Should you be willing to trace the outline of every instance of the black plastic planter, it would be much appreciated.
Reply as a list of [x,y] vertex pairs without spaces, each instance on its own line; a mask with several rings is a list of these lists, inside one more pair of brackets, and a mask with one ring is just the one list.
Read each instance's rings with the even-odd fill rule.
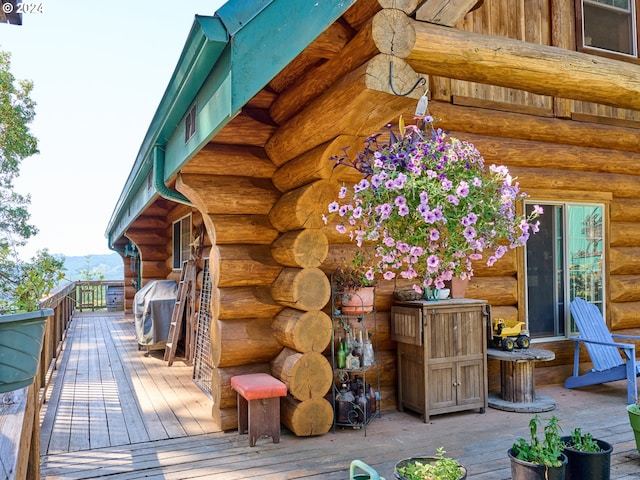
[[[570,448],[565,448],[564,453],[568,457],[568,462],[566,470],[566,480],[610,480],[610,473],[611,455],[613,448],[609,443],[598,439],[594,439],[603,451],[599,452],[582,452],[574,450]],[[562,437],[562,441],[566,444],[570,443],[571,437]]]
[[567,462],[567,458],[566,455],[562,455],[562,465],[559,467],[548,467],[544,465],[524,461],[517,458],[512,454],[512,450],[508,449],[508,455],[511,461],[511,468],[512,480],[565,480],[565,474]]

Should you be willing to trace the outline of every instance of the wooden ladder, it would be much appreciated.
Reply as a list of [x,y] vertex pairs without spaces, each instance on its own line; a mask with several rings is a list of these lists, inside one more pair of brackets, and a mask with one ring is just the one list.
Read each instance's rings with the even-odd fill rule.
[[[168,366],[171,366],[175,357],[177,345],[182,327],[182,323],[187,305],[187,301],[190,296],[190,292],[194,290],[195,284],[195,271],[196,267],[194,259],[183,262],[180,280],[178,286],[175,305],[173,311],[164,356],[164,360],[168,362]],[[191,313],[187,311],[187,316]]]

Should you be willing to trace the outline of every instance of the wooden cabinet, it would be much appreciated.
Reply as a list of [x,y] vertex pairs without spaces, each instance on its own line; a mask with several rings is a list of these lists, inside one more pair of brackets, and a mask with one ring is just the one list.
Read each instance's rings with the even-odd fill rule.
[[473,409],[479,409],[482,414],[487,406],[487,326],[489,319],[489,306],[485,300],[463,299],[399,302],[391,308],[391,319],[392,339],[397,342],[398,396],[398,408],[402,411],[404,407],[424,415],[424,422],[428,421],[430,415]]

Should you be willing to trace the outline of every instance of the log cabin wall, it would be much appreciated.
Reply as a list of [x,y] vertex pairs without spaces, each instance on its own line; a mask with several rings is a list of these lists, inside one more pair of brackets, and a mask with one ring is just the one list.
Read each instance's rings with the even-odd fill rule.
[[[540,200],[597,201],[611,205],[610,261],[609,319],[612,330],[640,327],[636,316],[635,294],[628,291],[621,295],[619,287],[633,290],[639,272],[632,261],[632,248],[638,248],[638,225],[630,208],[636,201],[638,178],[633,167],[638,159],[639,111],[529,92],[526,83],[519,89],[462,80],[430,73],[431,111],[440,121],[439,125],[462,139],[474,142],[488,162],[506,164],[519,180],[522,188]],[[366,111],[349,93],[348,80],[356,84],[357,64],[368,64],[367,73],[381,70],[371,67],[380,56],[379,48],[371,48],[369,28],[376,29],[376,18],[402,16],[396,11],[375,13],[373,22],[362,22],[342,51],[330,60],[308,70],[300,80],[281,89],[270,110],[272,117],[283,124],[267,145],[267,153],[278,167],[273,182],[288,196],[302,189],[314,192],[308,195],[317,199],[307,218],[317,218],[332,197],[331,188],[348,179],[339,172],[327,170],[322,161],[346,146],[359,145],[363,136],[376,130],[368,121]],[[457,28],[480,34],[507,37],[535,44],[575,48],[573,2],[488,0],[477,10],[468,14],[457,24]],[[522,252],[514,252],[490,269],[478,264],[469,292],[471,297],[487,299],[492,306],[494,315],[510,318],[524,318],[524,300]],[[559,341],[539,345],[556,352],[556,360],[538,374],[540,383],[562,383],[570,373],[573,343]],[[402,113],[406,119],[412,116],[415,102],[390,104],[390,100],[370,100],[377,107],[378,129],[391,120],[382,109],[393,110],[395,119]],[[324,231],[330,242],[328,259],[321,267],[328,273],[338,265],[336,261],[350,246],[342,244],[346,239],[330,229]],[[388,328],[388,309],[392,301],[392,285],[378,285],[378,309],[383,329]],[[329,77],[337,71],[335,65],[351,65],[352,69],[339,78]],[[304,91],[310,101],[306,104],[288,105],[289,99],[300,98]],[[322,132],[305,130],[305,125],[312,127],[311,117],[324,127]],[[491,388],[497,388],[497,366],[491,366]],[[391,388],[396,384],[392,374],[388,374]],[[276,209],[270,217],[275,224]],[[334,117],[349,116],[345,121]],[[393,360],[386,366],[395,368]],[[395,57],[396,66],[403,63]]]
[[[204,224],[213,288],[211,304],[211,346],[213,366],[213,417],[224,430],[237,428],[236,396],[230,386],[231,375],[268,371],[287,383],[290,394],[283,402],[282,421],[298,435],[313,435],[329,427],[326,399],[329,371],[318,353],[328,354],[327,334],[329,274],[357,248],[321,219],[342,183],[358,179],[347,167],[334,168],[328,158],[346,147],[354,154],[367,136],[402,116],[409,120],[426,86],[400,97],[392,92],[408,92],[421,76],[428,80],[431,113],[440,120],[438,125],[461,139],[473,142],[489,163],[506,164],[533,200],[594,200],[607,205],[608,320],[613,331],[640,330],[640,230],[639,111],[632,108],[638,104],[620,89],[611,92],[612,105],[586,101],[592,96],[600,102],[608,98],[603,86],[581,88],[577,72],[553,92],[543,82],[515,74],[491,77],[491,67],[468,65],[445,52],[442,65],[432,61],[432,71],[424,67],[427,62],[408,51],[403,57],[401,45],[386,46],[385,24],[398,28],[393,37],[398,43],[402,29],[418,26],[440,44],[433,47],[444,51],[448,41],[454,53],[467,35],[473,42],[488,37],[477,48],[489,57],[492,43],[508,37],[523,43],[499,45],[526,69],[548,53],[534,46],[556,46],[575,53],[574,3],[567,0],[498,0],[470,1],[463,12],[449,12],[450,27],[423,23],[429,19],[428,3],[412,0],[359,0],[271,81],[181,169],[174,186],[193,203],[194,223]],[[479,264],[466,296],[488,300],[494,315],[521,319],[525,314],[524,263],[522,251],[510,253],[491,269]],[[126,232],[141,252],[143,279],[176,277],[171,270],[171,221],[180,218],[185,207],[170,208],[167,201],[158,200]],[[382,408],[396,408],[396,348],[389,335],[394,283],[381,281],[376,289],[377,339],[380,347]],[[537,368],[537,383],[562,383],[571,371],[573,343],[562,341],[538,345],[556,352],[556,360]],[[490,364],[490,389],[498,389],[498,365]],[[562,67],[561,59],[547,75]],[[394,63],[391,83],[389,77],[390,61]]]

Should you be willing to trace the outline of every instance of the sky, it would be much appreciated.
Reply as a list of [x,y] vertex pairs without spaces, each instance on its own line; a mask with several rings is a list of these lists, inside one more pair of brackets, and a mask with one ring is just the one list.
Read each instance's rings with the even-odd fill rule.
[[39,142],[39,153],[24,160],[15,187],[16,192],[31,195],[31,223],[39,229],[39,234],[31,239],[20,254],[27,259],[46,247],[50,253],[68,256],[85,256],[111,253],[105,235],[106,228],[152,119],[170,79],[196,15],[213,15],[225,0],[139,0],[128,2],[114,2],[107,0],[51,0],[26,2],[41,5],[38,12],[23,14],[21,26],[0,23],[0,50],[11,52],[11,72],[17,80],[26,79],[34,82],[31,98],[36,102],[36,117],[30,129]]

